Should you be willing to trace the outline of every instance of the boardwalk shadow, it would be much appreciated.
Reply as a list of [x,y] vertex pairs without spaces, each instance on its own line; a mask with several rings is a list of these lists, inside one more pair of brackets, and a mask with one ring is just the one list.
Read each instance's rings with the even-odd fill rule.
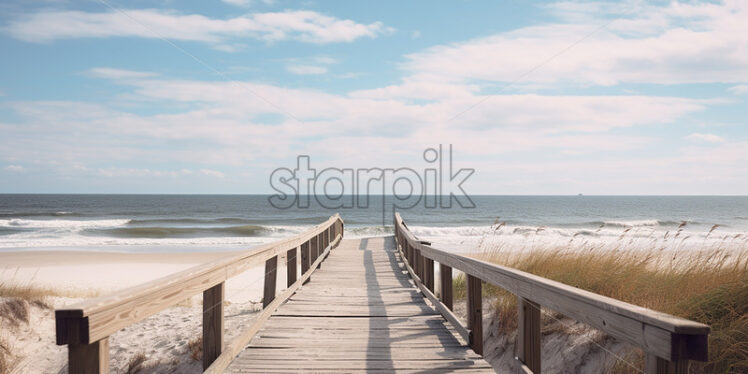
[[[374,315],[374,306],[384,305],[383,293],[390,289],[414,289],[409,276],[405,274],[399,258],[394,237],[385,237],[384,242],[384,252],[386,256],[386,263],[379,258],[376,265],[373,252],[369,247],[370,242],[368,238],[362,239],[359,245],[359,249],[364,251],[363,264],[365,270],[367,289],[367,298],[371,314]],[[419,331],[396,337],[392,337],[390,331],[390,325],[405,321],[410,317],[401,316],[401,318],[384,317],[380,318],[370,318],[370,329],[380,329],[386,333],[382,336],[369,336],[367,352],[367,370],[395,370],[395,363],[392,357],[392,345],[383,348],[376,342],[383,338],[387,339],[390,343],[403,342],[429,336],[436,336],[442,347],[452,347],[462,345],[452,334],[435,334],[434,330],[448,331],[444,321],[427,321],[426,325],[433,330]],[[421,313],[427,315],[438,315],[434,309],[426,304],[423,296],[419,293],[411,293],[411,298],[407,302],[393,303],[386,304],[385,311],[389,307],[401,305],[417,305],[420,309]],[[387,264],[387,271],[396,274],[397,287],[382,287],[377,277],[377,271],[385,271],[380,265]],[[443,367],[436,369],[449,371],[470,365],[470,361],[456,361],[451,360],[445,362]],[[372,242],[372,247],[377,247]],[[376,366],[373,365],[376,359]]]
[[[359,249],[365,251],[363,258],[363,264],[365,271],[367,290],[367,299],[369,305],[370,315],[374,315],[372,306],[377,305],[384,305],[384,301],[381,294],[381,290],[379,282],[376,276],[376,269],[373,257],[373,252],[368,248],[369,238],[365,238],[360,241]],[[367,343],[367,370],[373,370],[377,369],[394,370],[394,365],[391,354],[391,347],[387,346],[386,348],[376,347],[376,340],[381,339],[380,337],[376,337],[370,332]],[[369,330],[372,331],[377,327],[375,322],[377,318],[371,317],[369,320]],[[383,367],[372,366],[374,360],[387,363]],[[381,330],[386,332],[385,339],[390,339],[390,330],[388,325],[387,328]],[[383,325],[387,325],[387,316],[382,319]],[[376,351],[382,349],[381,353]]]

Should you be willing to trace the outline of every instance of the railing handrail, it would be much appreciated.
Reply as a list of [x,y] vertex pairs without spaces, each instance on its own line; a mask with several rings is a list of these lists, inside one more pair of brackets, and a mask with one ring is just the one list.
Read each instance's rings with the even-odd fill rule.
[[[335,220],[341,220],[338,213],[324,222],[300,234],[244,251],[230,257],[196,265],[188,269],[159,278],[142,284],[133,286],[101,297],[86,300],[56,310],[56,313],[72,317],[85,317],[111,309],[128,301],[139,298],[150,296],[155,298],[154,294],[158,289],[154,290],[151,286],[160,284],[166,287],[175,283],[179,283],[216,270],[227,269],[225,280],[243,271],[255,264],[255,261],[263,261],[277,254],[294,247],[318,234]],[[246,260],[254,260],[251,264],[247,264]]]
[[[337,213],[325,221],[303,233],[239,253],[230,257],[209,262],[107,295],[55,310],[57,345],[69,344],[70,373],[79,372],[73,366],[90,368],[99,365],[95,372],[108,372],[108,367],[107,338],[115,332],[142,320],[201,292],[205,303],[206,297],[217,297],[223,302],[225,281],[257,265],[271,266],[272,274],[265,274],[265,304],[270,303],[275,297],[275,280],[277,256],[283,253],[293,254],[292,263],[294,274],[291,280],[296,281],[296,262],[301,261],[302,276],[311,274],[314,269],[309,267],[317,258],[326,246],[338,243],[343,234],[343,221]],[[222,306],[219,312],[212,311],[211,320],[222,325]],[[215,356],[221,353],[223,331],[218,331],[221,336]],[[301,249],[301,260],[296,258],[297,247]],[[203,317],[203,327],[206,334],[206,316]],[[206,367],[216,358],[212,357],[207,364],[205,359]],[[99,356],[93,361],[92,356]]]
[[[498,265],[435,248],[428,243],[420,241],[407,227],[399,213],[394,214],[395,235],[402,246],[417,252],[417,257],[422,257],[461,271],[470,276],[503,288],[521,298],[559,312],[573,319],[583,322],[601,330],[610,335],[638,346],[647,352],[669,361],[682,360],[707,360],[707,336],[710,330],[707,325],[652,310],[600,295],[512,268]],[[429,275],[424,273],[427,280]],[[431,286],[433,292],[433,278]]]

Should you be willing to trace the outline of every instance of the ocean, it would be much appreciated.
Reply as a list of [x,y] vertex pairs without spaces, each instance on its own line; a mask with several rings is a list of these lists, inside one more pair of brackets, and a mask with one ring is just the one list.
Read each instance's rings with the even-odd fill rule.
[[[0,196],[0,251],[77,249],[95,251],[160,252],[212,251],[247,248],[299,233],[339,212],[346,223],[346,238],[385,235],[392,233],[392,208],[399,203],[394,197],[369,196],[369,207],[329,209],[312,199],[310,208],[275,209],[265,195],[30,195],[9,194]],[[409,226],[418,236],[448,250],[469,252],[501,247],[519,249],[545,245],[574,245],[675,249],[721,246],[746,248],[748,244],[748,196],[472,196],[475,208],[460,207],[429,209],[422,203],[406,209],[398,209]]]

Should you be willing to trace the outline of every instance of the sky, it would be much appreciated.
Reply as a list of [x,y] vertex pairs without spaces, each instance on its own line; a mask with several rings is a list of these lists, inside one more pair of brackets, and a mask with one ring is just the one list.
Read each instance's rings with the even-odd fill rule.
[[429,168],[423,157],[425,149],[452,146],[453,167],[476,170],[462,186],[468,194],[714,194],[745,195],[748,188],[748,1],[452,1],[292,1],[276,0],[124,1],[6,0],[0,3],[0,193],[272,193],[269,177],[276,168],[294,168],[298,155],[308,155],[313,168]]

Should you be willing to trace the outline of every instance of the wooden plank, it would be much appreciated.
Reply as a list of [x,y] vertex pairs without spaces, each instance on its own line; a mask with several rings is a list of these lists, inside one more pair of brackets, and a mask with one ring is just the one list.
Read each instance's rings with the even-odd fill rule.
[[319,246],[318,245],[318,235],[316,235],[311,238],[309,242],[310,246],[310,263],[312,263],[316,262],[316,261],[319,256],[318,250]]
[[532,373],[541,373],[541,314],[540,305],[531,301],[522,298],[518,298],[518,319],[517,352],[518,358]]
[[294,347],[288,348],[264,348],[251,346],[245,349],[246,354],[258,359],[279,360],[329,360],[342,359],[351,360],[384,359],[401,360],[405,359],[412,360],[449,360],[472,359],[479,359],[482,357],[461,347],[446,347],[442,349],[422,348],[410,348],[406,350],[393,350],[388,347],[338,347],[333,349],[325,348]]
[[287,262],[286,260],[287,278],[287,287],[290,287],[296,281],[297,277],[297,256],[298,248],[294,248],[286,252],[288,253],[286,254]]
[[435,281],[434,276],[434,261],[428,258],[424,258],[425,272],[424,271],[425,277],[425,284],[429,290],[433,293],[434,291],[434,285]]
[[256,358],[242,357],[231,366],[239,372],[243,369],[267,369],[300,370],[321,372],[330,371],[363,370],[362,369],[370,370],[373,369],[388,370],[419,369],[429,373],[432,369],[437,369],[476,368],[483,368],[491,370],[491,366],[481,360],[400,360],[396,361],[386,360],[327,360],[323,361],[317,360],[304,361],[294,360],[288,360],[279,362],[276,360],[265,360]]
[[208,368],[222,352],[224,340],[224,311],[225,283],[221,283],[203,292],[203,323],[202,328],[203,362],[203,369]]
[[301,245],[301,274],[305,274],[308,270],[310,265],[310,257],[309,242],[306,242]]
[[453,310],[453,289],[452,272],[452,268],[444,264],[440,264],[441,295],[441,301],[449,310]]
[[400,216],[396,213],[395,222],[397,229],[408,244],[414,246],[422,255],[503,288],[525,299],[542,302],[543,306],[599,329],[616,338],[640,347],[647,352],[673,360],[692,359],[703,360],[706,356],[705,336],[709,333],[709,326],[700,323],[661,313],[589,292],[514,269],[497,265],[436,249],[422,244],[405,227]]
[[109,342],[107,337],[103,339],[89,344],[70,344],[68,347],[68,370],[70,374],[105,374],[109,373]]
[[470,331],[470,346],[477,354],[483,354],[482,302],[482,282],[479,278],[468,275],[467,284],[467,317],[468,328]]
[[268,306],[275,298],[277,287],[277,255],[265,261],[265,266],[264,287],[263,292],[263,308]]

